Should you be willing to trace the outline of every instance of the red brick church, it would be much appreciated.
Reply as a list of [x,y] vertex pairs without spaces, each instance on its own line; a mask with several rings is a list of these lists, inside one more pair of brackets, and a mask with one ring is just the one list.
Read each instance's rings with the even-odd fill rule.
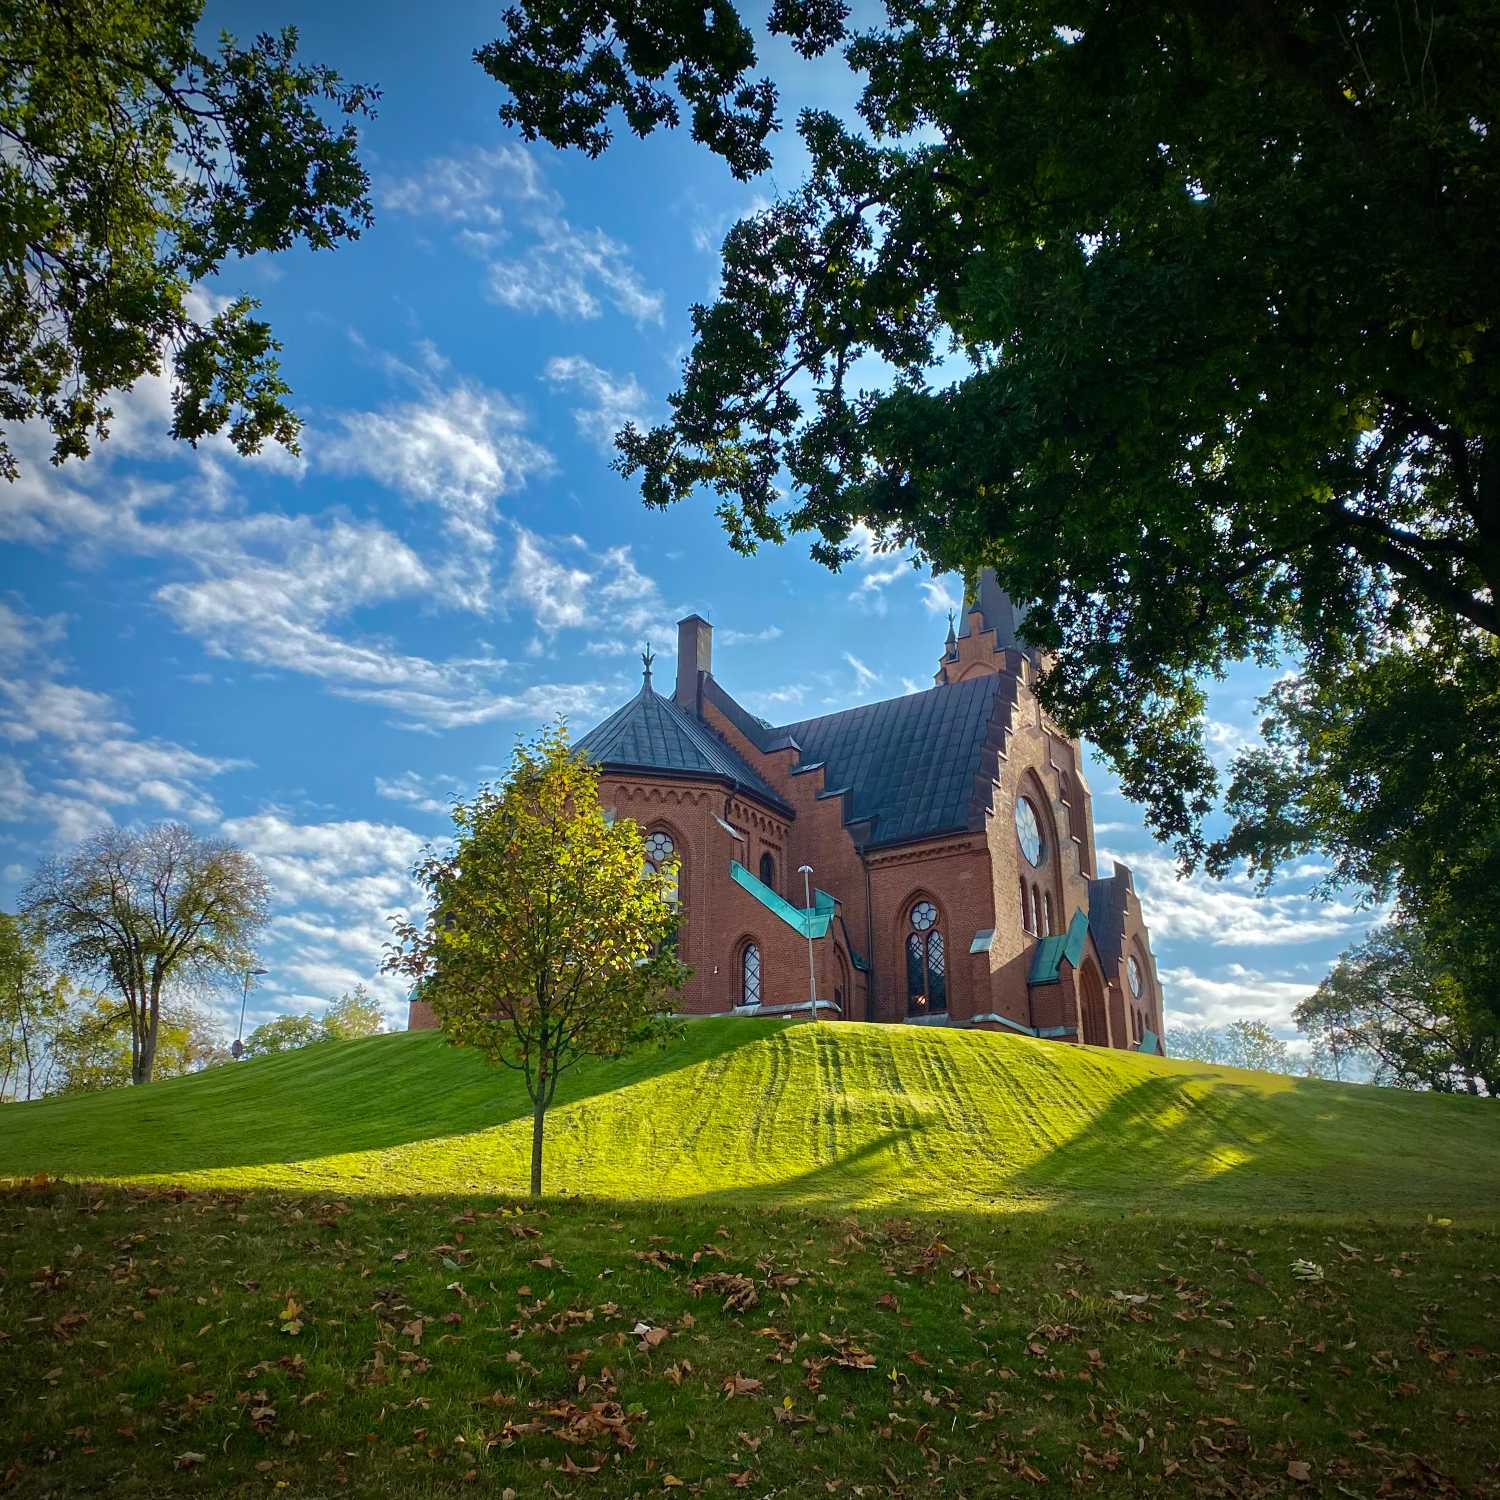
[[[654,689],[649,664],[640,693],[577,743],[600,766],[604,805],[643,828],[650,861],[679,860],[680,953],[693,972],[683,989],[682,1010],[691,1014],[819,1015],[825,1018],[1007,1030],[1090,1045],[1157,1051],[1162,1033],[1161,994],[1142,912],[1127,867],[1100,874],[1078,743],[1051,722],[1032,691],[1039,657],[1019,634],[1015,606],[988,570],[956,634],[952,622],[932,689],[776,727],[746,711],[712,675],[712,625],[695,615],[680,621],[675,688],[670,697]],[[433,1024],[418,1003],[410,1024]]]

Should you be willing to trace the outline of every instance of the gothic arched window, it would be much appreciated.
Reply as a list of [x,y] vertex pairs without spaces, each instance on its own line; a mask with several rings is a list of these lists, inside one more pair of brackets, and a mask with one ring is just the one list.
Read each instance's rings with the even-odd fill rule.
[[775,863],[774,858],[770,852],[764,852],[761,857],[759,867],[759,874],[761,882],[771,889],[775,890]]
[[1054,925],[1052,897],[1050,891],[1043,893],[1043,929],[1046,934],[1052,934],[1056,929]]
[[909,912],[909,928],[906,940],[908,1014],[912,1016],[947,1013],[945,945],[935,904],[924,899],[914,903]]
[[747,1006],[759,1006],[762,998],[762,981],[760,949],[753,941],[745,943],[741,951],[740,972],[740,1004]]
[[[659,873],[668,862],[676,860],[676,870],[669,878],[666,893],[667,899],[675,909],[679,903],[682,868],[671,834],[663,829],[656,829],[646,836],[643,847],[644,854],[643,869],[645,873]],[[681,934],[680,930],[668,941],[668,948],[677,952]]]

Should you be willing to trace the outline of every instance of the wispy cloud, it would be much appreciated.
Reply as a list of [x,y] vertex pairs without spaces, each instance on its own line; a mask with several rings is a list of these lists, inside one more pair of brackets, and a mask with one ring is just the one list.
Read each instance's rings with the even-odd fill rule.
[[408,770],[390,778],[377,776],[374,781],[375,792],[384,799],[407,804],[420,811],[436,815],[447,815],[454,799],[461,796],[468,788],[458,778],[444,775],[422,777],[418,772]]
[[598,319],[607,304],[639,325],[663,322],[663,294],[647,286],[631,261],[628,249],[601,229],[574,226],[562,213],[560,197],[547,184],[538,160],[522,147],[507,145],[493,151],[433,159],[418,172],[389,183],[381,194],[384,205],[426,222],[449,225],[460,248],[484,262],[486,295],[493,301],[517,311],[552,314],[567,320]]
[[1155,850],[1116,855],[1100,850],[1101,867],[1117,857],[1132,870],[1155,942],[1182,938],[1217,947],[1283,946],[1356,935],[1368,925],[1371,916],[1348,903],[1318,900],[1294,893],[1262,893],[1247,879],[1237,878],[1215,881],[1201,874],[1182,878],[1170,856]]
[[587,404],[572,409],[577,429],[607,455],[613,455],[615,435],[631,422],[641,428],[648,425],[648,398],[633,373],[617,376],[580,356],[555,356],[547,362],[543,378],[555,389],[572,390],[585,399]]
[[483,552],[494,545],[495,500],[555,466],[548,450],[525,434],[529,419],[507,395],[470,381],[442,387],[423,377],[419,397],[376,410],[343,412],[333,419],[339,431],[320,440],[317,460],[335,473],[361,473],[411,501],[435,505],[444,513],[446,530],[462,545]]
[[855,673],[855,684],[856,690],[862,690],[880,681],[880,674],[872,669],[850,652],[843,652],[843,658]]
[[1260,1021],[1282,1029],[1291,1028],[1294,1008],[1316,988],[1315,982],[1270,978],[1265,972],[1233,963],[1220,976],[1206,976],[1185,965],[1160,971],[1167,1004],[1166,1019],[1167,1025],[1220,1026],[1239,1020]]
[[716,639],[719,644],[730,647],[748,644],[764,644],[780,638],[783,632],[780,626],[770,625],[758,631],[744,631],[728,628],[716,632]]

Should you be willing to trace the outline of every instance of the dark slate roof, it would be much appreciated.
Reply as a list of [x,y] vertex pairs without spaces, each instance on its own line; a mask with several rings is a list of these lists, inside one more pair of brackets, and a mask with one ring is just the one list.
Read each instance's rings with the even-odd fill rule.
[[1007,718],[996,709],[1014,693],[1013,682],[1002,674],[987,674],[969,680],[776,728],[772,736],[790,736],[800,748],[802,766],[824,762],[827,792],[846,791],[846,822],[871,821],[870,846],[887,845],[980,826],[987,801],[984,791],[997,772],[997,755]]
[[1116,862],[1113,876],[1093,879],[1089,881],[1089,925],[1098,953],[1107,973],[1112,972],[1120,961],[1124,929],[1127,898],[1132,886],[1130,870]]
[[792,810],[741,757],[700,722],[646,685],[638,696],[578,740],[576,748],[603,767],[660,771],[678,775],[692,775],[721,780],[785,813]]

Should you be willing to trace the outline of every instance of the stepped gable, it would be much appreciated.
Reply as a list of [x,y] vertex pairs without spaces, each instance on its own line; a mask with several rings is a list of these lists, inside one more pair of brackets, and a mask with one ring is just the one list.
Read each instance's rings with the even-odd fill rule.
[[781,797],[733,750],[700,721],[684,713],[672,700],[653,691],[648,671],[641,690],[635,698],[580,739],[575,748],[604,768],[713,779],[724,782],[785,814],[792,812]]
[[846,823],[871,820],[870,848],[980,827],[990,799],[978,789],[994,781],[1001,743],[1014,701],[1011,683],[996,673],[763,731],[766,747],[788,739],[800,749],[803,767],[824,765],[827,789],[846,793]]

